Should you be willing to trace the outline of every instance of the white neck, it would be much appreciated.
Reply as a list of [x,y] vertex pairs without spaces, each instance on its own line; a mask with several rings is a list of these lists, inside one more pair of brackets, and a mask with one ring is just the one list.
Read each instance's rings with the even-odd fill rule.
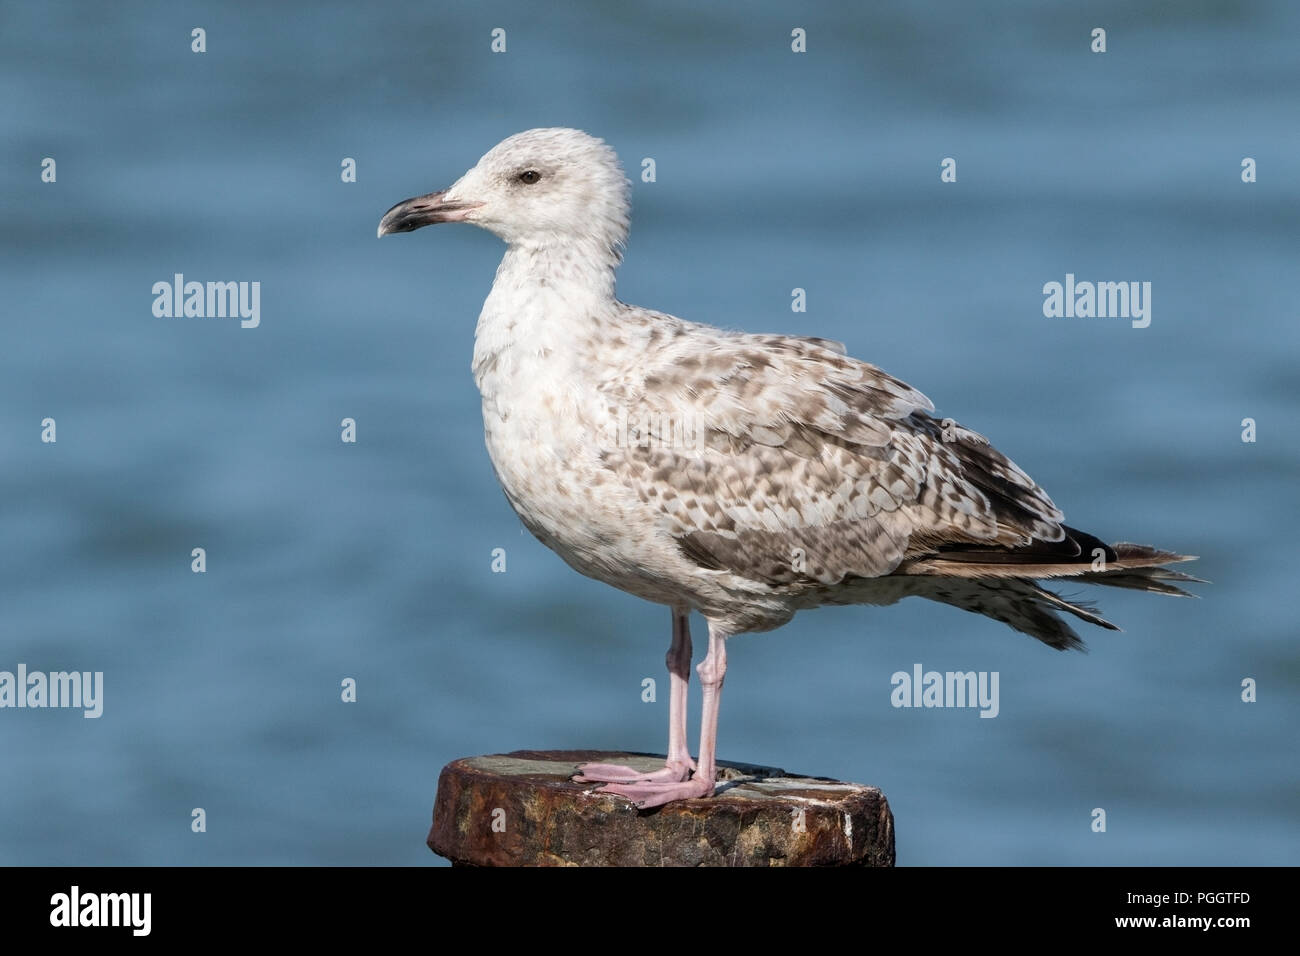
[[554,357],[556,362],[574,354],[576,342],[610,318],[618,303],[615,297],[615,271],[620,259],[617,249],[596,239],[568,240],[561,242],[512,242],[507,248],[475,330],[474,374],[482,392],[491,387],[484,379],[490,375],[499,380],[514,375],[528,374],[527,363]]
[[615,271],[621,258],[615,246],[594,237],[575,238],[515,241],[510,243],[498,270],[494,289],[506,280],[520,287],[531,284],[544,286],[561,284],[572,287],[571,291],[576,293],[581,289],[596,297],[613,300],[615,287]]

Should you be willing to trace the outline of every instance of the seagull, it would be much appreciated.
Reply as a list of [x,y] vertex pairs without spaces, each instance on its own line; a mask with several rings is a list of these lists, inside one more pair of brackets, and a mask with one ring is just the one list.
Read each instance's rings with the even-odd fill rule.
[[[1200,580],[1163,566],[1194,557],[1125,542],[1110,544],[1064,523],[1064,515],[1037,483],[979,434],[935,413],[926,395],[823,338],[724,330],[618,301],[614,283],[630,224],[629,182],[612,147],[579,129],[542,127],[504,139],[447,189],[402,201],[387,211],[377,228],[380,237],[438,223],[469,222],[504,239],[507,248],[477,322],[472,369],[481,396],[485,441],[498,482],[525,527],[578,572],[671,609],[669,733],[665,767],[651,772],[599,762],[580,765],[574,779],[647,808],[715,793],[718,716],[730,637],[779,628],[799,611],[825,605],[890,605],[908,596],[924,597],[998,620],[1056,649],[1083,648],[1061,612],[1103,628],[1119,630],[1086,604],[1069,601],[1036,583],[1053,578],[1187,597],[1175,582]],[[692,610],[707,621],[708,652],[696,669],[703,689],[698,763],[690,756],[686,732]]]

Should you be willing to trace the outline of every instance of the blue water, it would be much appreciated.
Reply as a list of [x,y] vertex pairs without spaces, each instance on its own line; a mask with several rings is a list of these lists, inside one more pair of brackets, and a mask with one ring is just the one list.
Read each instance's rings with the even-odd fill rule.
[[[880,785],[892,802],[901,864],[1288,864],[1300,849],[1300,679],[1293,600],[1300,352],[1294,283],[1300,210],[1300,8],[1286,2],[1048,5],[1025,3],[784,6],[777,4],[421,4],[119,4],[7,5],[0,34],[0,177],[4,321],[0,397],[3,498],[0,669],[104,671],[104,716],[94,721],[68,710],[0,710],[0,864],[431,864],[424,840],[439,767],[458,756],[523,748],[664,748],[666,692],[643,704],[641,679],[661,678],[669,613],[577,575],[524,533],[497,488],[482,443],[478,399],[468,369],[474,322],[502,250],[493,236],[460,226],[375,241],[375,223],[394,201],[448,184],[504,135],[536,125],[577,125],[609,140],[634,174],[652,156],[658,181],[634,184],[634,229],[619,287],[625,300],[727,327],[824,335],[921,388],[948,414],[985,433],[1046,487],[1074,523],[1111,540],[1137,540],[1200,554],[1201,601],[1089,592],[1126,632],[1089,631],[1090,655],[1056,653],[994,622],[923,602],[807,613],[779,632],[734,640],[721,723],[721,755]],[[890,675],[915,665],[1000,672],[1000,715],[890,707]],[[260,281],[262,325],[153,317],[151,285],[180,271],[190,279]],[[1065,278],[1151,281],[1153,322],[1043,318],[1041,287]],[[1108,29],[1108,53],[1088,52],[1092,27]],[[957,158],[958,182],[939,183],[941,158]],[[794,26],[808,30],[808,53],[789,51]],[[492,28],[507,29],[507,53],[489,52]],[[357,420],[357,444],[339,441],[342,418]],[[1258,161],[1258,183],[1240,182],[1244,156]],[[207,573],[190,572],[192,548],[207,549]],[[57,420],[57,444],[39,441],[43,418]],[[357,160],[358,182],[340,182],[342,158]],[[194,26],[207,29],[207,53],[190,52]],[[790,311],[792,288],[807,289],[807,313]],[[1240,701],[1242,679],[1258,681],[1258,703]],[[45,156],[57,160],[57,183],[39,181]],[[491,573],[492,549],[506,548],[507,573]],[[357,680],[357,703],[339,700],[345,677]],[[190,832],[194,807],[207,811],[207,832]],[[1258,441],[1240,440],[1245,417],[1257,421]]]

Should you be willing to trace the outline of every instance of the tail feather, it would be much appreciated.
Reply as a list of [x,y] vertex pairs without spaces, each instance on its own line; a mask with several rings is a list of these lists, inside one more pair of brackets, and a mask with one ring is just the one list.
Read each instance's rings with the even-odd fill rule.
[[1026,579],[997,578],[984,580],[928,578],[913,578],[913,594],[998,620],[1059,650],[1084,649],[1084,643],[1070,626],[1055,612],[1061,609],[1090,623],[1112,630],[1119,629],[1086,607],[1072,603]]
[[1198,555],[1185,555],[1127,542],[1119,542],[1112,546],[1116,556],[1114,562],[1126,567],[1145,567],[1198,560]]
[[[1209,583],[1159,566],[1195,560],[1198,556],[1181,554],[1126,542],[1108,545],[1089,535],[1069,528],[1065,542],[1043,545],[1037,541],[1020,548],[988,547],[984,546],[952,548],[929,553],[906,560],[897,569],[898,573],[981,579],[1000,577],[1037,579],[1073,577],[1103,584],[1111,583],[1106,576],[1138,571],[1142,577]],[[1128,583],[1115,583],[1115,587],[1133,587]]]
[[1083,642],[1056,612],[1065,612],[1094,625],[1111,630],[1120,630],[1084,602],[1072,602],[1038,585],[1034,579],[1067,578],[1093,584],[1189,598],[1196,596],[1172,583],[1209,583],[1190,575],[1167,568],[1166,564],[1195,560],[1196,557],[1125,542],[1108,546],[1089,535],[1067,528],[1071,540],[1078,545],[1076,555],[1070,555],[1058,546],[1055,556],[1049,547],[1033,545],[1024,549],[969,549],[941,552],[905,562],[898,570],[912,581],[912,593],[996,619],[1059,650],[1084,648]]
[[1196,556],[1183,555],[1125,542],[1114,544],[1115,560],[1100,571],[1089,571],[1078,576],[1080,580],[1099,585],[1131,589],[1182,597],[1197,596],[1169,582],[1209,583],[1205,580],[1162,566],[1166,564],[1195,560]]
[[1158,567],[1126,570],[1095,572],[1080,576],[1079,580],[1094,584],[1131,589],[1174,596],[1194,598],[1198,596],[1168,582],[1175,581],[1198,583],[1208,583],[1204,579]]

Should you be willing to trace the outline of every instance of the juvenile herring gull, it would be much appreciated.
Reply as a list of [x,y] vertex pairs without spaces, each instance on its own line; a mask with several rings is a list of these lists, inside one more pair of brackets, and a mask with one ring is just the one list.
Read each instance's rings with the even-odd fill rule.
[[[446,222],[470,222],[496,234],[508,245],[477,324],[472,369],[481,395],[487,450],[504,493],[526,528],[579,572],[671,609],[669,740],[666,766],[651,774],[608,764],[584,764],[576,777],[647,808],[714,791],[717,720],[729,636],[778,628],[800,610],[826,605],[890,605],[907,596],[925,597],[994,618],[1059,650],[1083,645],[1057,611],[1114,630],[1098,613],[1040,587],[1034,579],[1057,578],[1184,596],[1174,582],[1197,579],[1160,566],[1191,557],[1132,543],[1109,544],[1065,524],[1063,514],[1031,478],[977,433],[934,415],[926,396],[823,338],[726,331],[624,303],[615,297],[615,273],[629,229],[629,186],[613,149],[578,129],[550,128],[524,131],[501,142],[449,188],[398,203],[381,218],[379,236]],[[708,653],[698,668],[704,698],[698,766],[686,744],[691,610],[708,621]]]

